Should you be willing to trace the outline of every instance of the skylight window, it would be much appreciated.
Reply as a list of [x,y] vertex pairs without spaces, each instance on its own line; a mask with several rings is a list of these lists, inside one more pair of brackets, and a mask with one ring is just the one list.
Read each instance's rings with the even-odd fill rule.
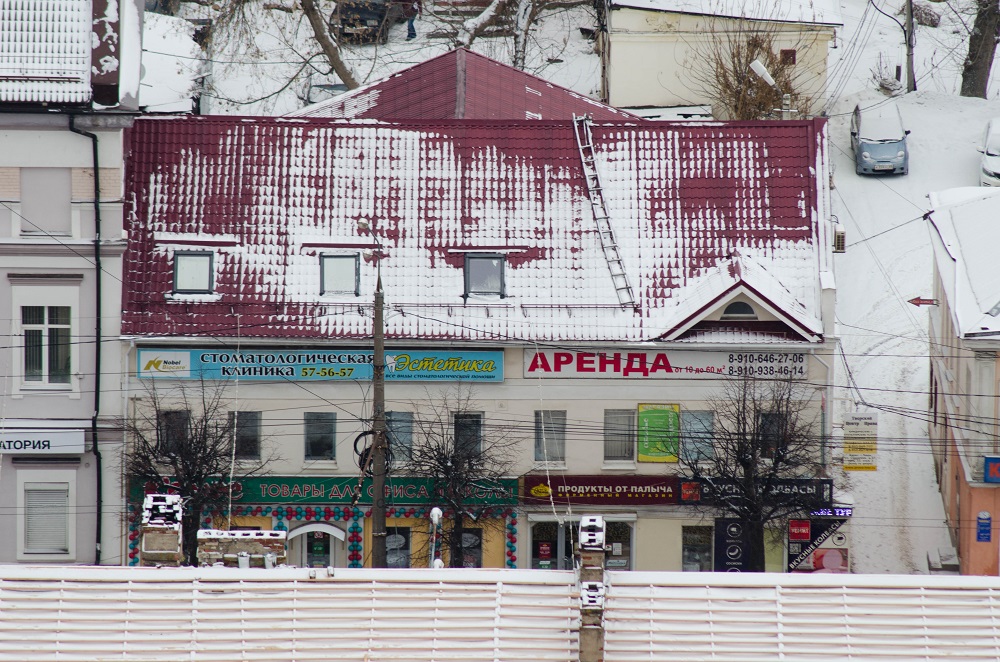
[[482,296],[493,296],[501,298],[505,297],[505,256],[498,254],[483,254],[481,255],[467,255],[465,259],[465,298],[471,295]]
[[355,296],[359,295],[359,255],[322,255],[320,259],[321,273],[321,282],[320,295],[332,295],[337,294]]
[[748,303],[741,301],[734,301],[726,307],[721,317],[722,320],[757,320],[757,315],[753,307]]
[[173,289],[174,293],[191,294],[211,293],[214,287],[213,278],[213,263],[214,257],[213,252],[197,251],[195,252],[175,252],[174,257],[174,276]]

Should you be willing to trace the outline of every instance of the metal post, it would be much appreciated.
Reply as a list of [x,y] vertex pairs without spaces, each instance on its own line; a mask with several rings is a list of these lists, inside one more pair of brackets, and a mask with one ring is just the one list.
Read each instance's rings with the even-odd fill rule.
[[791,94],[782,94],[782,120],[788,120],[792,119],[791,100]]
[[373,451],[372,456],[373,470],[372,539],[372,568],[387,568],[386,535],[386,502],[385,498],[387,441],[385,411],[384,374],[385,369],[383,312],[384,306],[380,265],[375,294],[373,332],[374,341],[373,374],[374,405],[373,410]]

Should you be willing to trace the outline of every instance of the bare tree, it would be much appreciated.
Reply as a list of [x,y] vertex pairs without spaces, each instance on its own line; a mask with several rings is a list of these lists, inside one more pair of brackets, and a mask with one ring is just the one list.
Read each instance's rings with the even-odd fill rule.
[[[809,114],[813,99],[803,92],[794,57],[783,58],[780,51],[797,52],[808,44],[800,38],[793,44],[784,43],[779,47],[778,30],[773,23],[740,19],[720,19],[712,22],[706,40],[691,44],[692,56],[689,63],[688,71],[693,87],[713,102],[713,111],[719,118],[737,120],[757,120],[773,116],[775,110],[782,108],[782,94],[791,94],[792,107],[802,118]],[[780,91],[772,87],[753,72],[750,65],[758,59],[764,64]]]
[[[165,13],[196,16],[208,23],[201,40],[211,54],[213,73],[204,80],[226,80],[235,75],[248,82],[238,95],[227,96],[221,84],[208,82],[205,95],[235,107],[258,104],[272,113],[275,100],[293,95],[309,104],[313,80],[338,83],[351,90],[368,81],[373,72],[397,68],[396,57],[407,61],[413,54],[411,50],[401,53],[376,45],[354,44],[331,28],[331,19],[338,4],[331,0],[272,0],[262,3],[255,0],[160,0],[155,10]],[[528,68],[531,54],[543,53],[542,62],[557,59],[566,43],[537,43],[534,27],[543,11],[559,12],[573,6],[587,6],[586,0],[492,0],[487,6],[468,11],[472,4],[447,2],[436,6],[424,0],[424,18],[434,25],[442,46],[469,47],[478,39],[488,37],[488,50],[494,59],[507,60],[522,69]],[[382,25],[378,34],[387,36],[390,25]],[[413,0],[385,0],[389,3],[408,3]]]
[[224,385],[200,382],[190,385],[180,385],[162,392],[153,382],[146,388],[146,396],[137,401],[135,409],[123,423],[128,442],[124,464],[125,481],[152,489],[181,496],[183,507],[183,551],[187,565],[197,565],[197,533],[204,513],[220,515],[229,508],[242,480],[264,474],[268,464],[276,458],[272,454],[264,455],[257,420],[248,412],[231,411]]
[[995,0],[976,0],[975,6],[976,10],[975,18],[969,34],[969,46],[962,70],[961,96],[986,98],[991,70],[1000,33],[1000,8]]
[[499,425],[486,421],[476,404],[471,387],[461,385],[436,395],[428,393],[428,399],[413,408],[418,412],[414,420],[412,445],[408,452],[397,451],[400,469],[413,476],[428,479],[433,493],[450,520],[445,527],[443,549],[451,567],[462,567],[466,547],[463,534],[469,520],[487,531],[493,529],[504,534],[504,522],[492,516],[497,507],[474,496],[481,493],[504,495],[504,479],[510,479],[517,462],[519,448],[523,440],[515,426]]
[[715,411],[714,430],[702,432],[703,436],[713,438],[710,451],[706,445],[701,452],[690,449],[681,455],[680,462],[689,475],[701,482],[709,491],[709,502],[721,514],[741,520],[748,537],[748,559],[746,567],[751,571],[763,572],[765,568],[765,529],[781,527],[790,516],[820,507],[821,497],[799,488],[798,479],[816,477],[821,469],[821,438],[815,409],[811,401],[814,391],[793,381],[739,377],[727,381],[716,395],[708,399],[708,408]]

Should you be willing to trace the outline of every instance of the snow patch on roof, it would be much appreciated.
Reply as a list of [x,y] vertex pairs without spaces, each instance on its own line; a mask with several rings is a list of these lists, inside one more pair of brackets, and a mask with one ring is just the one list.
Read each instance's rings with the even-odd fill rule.
[[0,102],[41,103],[84,103],[90,100],[91,38],[91,3],[86,0],[0,0],[0,98]]
[[1000,335],[1000,272],[996,268],[996,247],[1000,241],[1000,224],[982,221],[1000,218],[1000,189],[963,187],[929,195],[934,208],[930,215],[930,221],[937,230],[937,241],[933,242],[938,270],[946,289],[949,304],[960,334],[964,336],[987,335]]
[[834,0],[776,0],[772,3],[761,0],[612,0],[612,7],[624,7],[656,11],[773,21],[807,23],[839,26],[843,24],[838,3]]

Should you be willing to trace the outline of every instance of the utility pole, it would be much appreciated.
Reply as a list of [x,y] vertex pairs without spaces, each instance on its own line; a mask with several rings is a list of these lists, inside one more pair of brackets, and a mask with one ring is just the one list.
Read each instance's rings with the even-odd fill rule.
[[372,536],[372,568],[387,568],[386,536],[386,503],[385,499],[387,443],[385,411],[385,394],[384,389],[385,367],[384,342],[384,323],[383,316],[384,308],[383,291],[379,264],[374,303],[373,337],[374,341],[373,372],[374,405],[373,410],[373,450],[372,454],[373,472]]
[[905,9],[905,18],[906,26],[904,29],[904,34],[906,41],[907,92],[913,92],[917,90],[914,69],[914,31],[913,0],[906,0]]

